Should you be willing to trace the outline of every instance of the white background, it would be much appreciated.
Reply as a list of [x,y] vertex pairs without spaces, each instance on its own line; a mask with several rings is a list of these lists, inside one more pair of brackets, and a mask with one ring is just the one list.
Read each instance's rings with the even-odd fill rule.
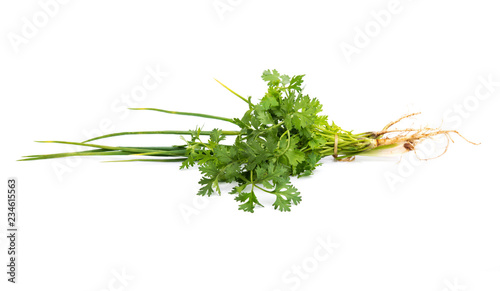
[[[480,78],[500,81],[499,7],[495,1],[252,1],[69,1],[42,8],[48,0],[34,1],[1,1],[0,21],[1,171],[2,184],[11,176],[19,178],[19,254],[18,285],[7,283],[4,268],[7,261],[5,233],[6,215],[6,193],[1,203],[1,290],[286,290],[498,290],[500,286],[500,192],[498,186],[498,137],[500,86],[483,87]],[[126,163],[101,163],[101,158],[16,162],[22,155],[59,152],[78,149],[54,144],[38,144],[35,140],[85,140],[89,135],[130,130],[156,130],[231,127],[224,123],[154,112],[125,111],[124,107],[152,107],[238,117],[245,111],[246,105],[215,82],[217,78],[242,95],[260,99],[267,87],[260,77],[264,69],[276,69],[289,75],[306,74],[305,91],[323,102],[325,114],[348,131],[380,130],[385,124],[408,112],[421,111],[425,113],[411,122],[455,129],[482,145],[474,146],[457,137],[444,156],[424,163],[409,153],[399,160],[358,158],[353,163],[336,163],[326,157],[314,176],[292,181],[302,192],[303,202],[285,214],[272,209],[270,200],[253,214],[240,212],[231,194],[197,200],[199,174],[196,169],[179,171],[176,164]],[[157,136],[112,138],[104,143],[116,145],[160,145],[183,142],[177,138]],[[136,94],[152,70],[160,70],[158,83],[142,97]],[[329,254],[320,242],[330,240],[340,245]],[[350,46],[356,51],[347,57],[342,48]],[[488,96],[478,100],[477,89]],[[124,280],[116,279],[121,272],[127,273]]]

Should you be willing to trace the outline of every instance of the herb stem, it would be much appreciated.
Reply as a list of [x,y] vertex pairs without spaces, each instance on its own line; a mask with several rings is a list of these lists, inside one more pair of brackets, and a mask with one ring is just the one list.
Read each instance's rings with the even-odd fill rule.
[[[169,130],[167,131],[150,131],[128,132],[122,132],[104,135],[83,141],[83,143],[111,137],[127,135],[151,134],[166,134],[185,135],[189,135],[193,133],[193,131],[183,131],[173,130]],[[227,135],[237,135],[241,133],[238,131],[222,131],[222,134]],[[203,135],[210,135],[211,131],[200,131],[196,134]]]
[[204,118],[221,120],[235,124],[234,120],[232,119],[218,116],[205,114],[198,113],[186,112],[172,111],[154,108],[128,108],[131,110],[148,110],[161,112],[165,113],[181,115],[194,116]]
[[253,107],[253,104],[246,98],[245,98],[238,94],[234,91],[229,88],[225,85],[216,79],[214,78],[215,82],[216,81],[225,88],[232,93],[244,101],[251,107]]

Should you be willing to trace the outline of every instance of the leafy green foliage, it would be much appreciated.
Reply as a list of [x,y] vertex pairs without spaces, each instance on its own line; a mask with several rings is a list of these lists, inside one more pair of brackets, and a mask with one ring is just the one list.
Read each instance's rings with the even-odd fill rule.
[[[290,211],[291,206],[301,202],[300,192],[290,183],[290,176],[304,176],[311,175],[314,169],[318,166],[321,155],[310,150],[314,148],[319,148],[327,142],[324,137],[315,134],[315,127],[327,125],[327,116],[318,115],[323,109],[318,100],[302,93],[302,84],[304,75],[293,76],[281,75],[275,70],[265,70],[261,78],[268,83],[268,90],[258,104],[249,103],[249,108],[241,119],[235,118],[234,123],[242,129],[231,146],[220,143],[226,139],[221,130],[215,129],[211,132],[207,142],[202,141],[199,134],[200,130],[192,131],[192,138],[187,143],[187,158],[180,168],[186,168],[198,164],[203,177],[199,182],[202,186],[198,194],[209,196],[216,192],[221,193],[219,183],[237,182],[230,193],[235,195],[235,200],[241,203],[239,209],[244,211],[253,212],[256,206],[262,206],[255,193],[260,192],[275,195],[274,208],[283,211]],[[250,186],[250,191],[246,190]]]
[[[257,195],[274,195],[275,199],[273,207],[281,211],[290,211],[291,206],[301,202],[300,192],[289,182],[292,176],[301,177],[311,175],[322,157],[332,155],[338,160],[376,149],[378,135],[372,131],[358,134],[343,130],[332,122],[330,126],[327,122],[327,116],[321,115],[322,107],[319,101],[302,92],[303,75],[289,76],[280,74],[275,70],[265,70],[262,77],[268,86],[267,91],[257,104],[252,103],[251,97],[245,98],[219,82],[223,86],[247,104],[248,109],[241,118],[229,118],[199,113],[174,111],[151,108],[132,108],[136,110],[151,110],[171,114],[178,114],[227,121],[239,127],[239,131],[224,131],[217,129],[210,131],[203,131],[199,128],[189,131],[168,130],[157,131],[120,132],[96,137],[83,142],[45,141],[46,142],[90,147],[95,149],[87,151],[42,155],[25,156],[22,160],[36,160],[75,156],[110,156],[114,155],[135,156],[148,156],[154,158],[119,160],[127,161],[182,162],[181,169],[187,168],[197,165],[202,175],[198,195],[208,196],[221,193],[220,183],[231,183],[236,184],[229,193],[235,195],[235,200],[240,203],[239,209],[252,213],[257,206],[262,206],[258,199]],[[117,147],[88,143],[99,139],[131,134],[175,134],[192,136],[183,146],[157,147]],[[224,144],[227,135],[235,138],[233,144]]]

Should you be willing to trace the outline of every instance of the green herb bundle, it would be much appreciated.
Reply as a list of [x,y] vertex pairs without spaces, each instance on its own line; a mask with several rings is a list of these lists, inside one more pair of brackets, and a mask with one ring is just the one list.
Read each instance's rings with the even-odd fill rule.
[[[290,211],[292,205],[297,205],[301,200],[300,192],[289,182],[292,176],[300,177],[310,175],[320,164],[321,157],[332,156],[337,160],[350,161],[357,155],[383,155],[389,153],[402,153],[416,149],[415,145],[423,139],[438,135],[444,135],[449,139],[449,133],[459,133],[454,131],[429,128],[394,130],[389,128],[402,119],[416,114],[410,114],[390,123],[380,131],[360,133],[356,134],[342,129],[333,122],[328,122],[326,115],[320,115],[323,107],[318,100],[302,92],[303,75],[292,76],[280,75],[276,70],[263,72],[262,79],[268,83],[268,90],[258,103],[253,103],[251,99],[243,97],[220,83],[247,104],[249,108],[241,118],[230,118],[198,113],[180,112],[149,108],[131,108],[135,110],[151,110],[169,113],[221,120],[232,123],[239,127],[239,131],[226,131],[219,129],[204,131],[200,129],[190,130],[181,130],[122,132],[101,136],[82,142],[44,141],[54,143],[70,144],[95,148],[93,150],[45,155],[24,156],[24,161],[76,156],[112,156],[117,155],[136,156],[132,159],[118,161],[181,162],[181,169],[197,165],[202,175],[198,195],[209,196],[221,192],[219,183],[234,183],[231,193],[240,204],[239,209],[253,213],[256,206],[262,206],[255,193],[261,191],[274,196],[273,207],[281,211]],[[118,135],[169,134],[190,136],[182,146],[155,147],[118,147],[93,144],[97,140]],[[235,136],[232,144],[226,142],[226,136]]]

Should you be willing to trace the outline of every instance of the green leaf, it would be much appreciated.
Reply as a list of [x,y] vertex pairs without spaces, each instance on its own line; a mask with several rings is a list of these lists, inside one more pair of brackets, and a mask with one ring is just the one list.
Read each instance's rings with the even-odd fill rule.
[[255,172],[256,172],[255,181],[257,183],[262,183],[266,188],[270,189],[274,188],[276,184],[283,181],[284,178],[289,176],[290,172],[286,166],[279,164],[270,163],[266,164],[257,166]]
[[290,82],[289,88],[297,91],[298,92],[302,91],[301,85],[302,85],[304,75],[295,75],[297,76],[293,76]]
[[235,198],[236,201],[241,202],[246,202],[244,203],[239,205],[239,209],[244,211],[253,213],[256,205],[263,206],[258,200],[254,193],[253,189],[251,192],[242,192],[236,197]]
[[281,211],[289,211],[292,204],[296,205],[301,202],[302,199],[298,190],[289,183],[282,183],[277,186],[274,192],[276,199],[274,203],[273,202],[274,209],[277,209]]
[[202,186],[199,190],[197,194],[197,195],[204,196],[211,196],[214,192],[213,187],[215,186],[214,183],[214,179],[210,178],[205,178],[204,176],[199,182]]
[[271,86],[278,86],[281,81],[279,73],[278,74],[277,70],[273,70],[272,72],[269,70],[265,70],[262,76],[262,78],[263,80],[268,82],[268,85]]
[[260,104],[265,110],[267,110],[273,107],[279,106],[279,102],[278,101],[280,98],[280,93],[278,90],[271,88],[270,87],[267,94],[261,99]]
[[222,130],[218,129],[213,129],[210,134],[209,144],[211,148],[212,149],[221,142],[221,141],[225,139],[225,137],[222,133]]
[[210,161],[214,161],[215,159],[216,158],[212,155],[212,151],[210,150],[196,150],[198,151],[194,151],[191,155],[193,158],[193,159],[197,161],[198,165],[204,165]]
[[285,156],[286,156],[288,160],[290,165],[293,166],[293,167],[299,165],[297,164],[305,160],[305,156],[304,153],[298,150],[288,150],[287,152],[286,150]]
[[225,165],[225,169],[223,173],[219,174],[219,181],[228,183],[232,182],[237,181],[240,179],[242,173],[241,172],[241,168],[242,164],[236,162],[232,162],[226,166]]
[[227,164],[231,162],[232,160],[232,158],[229,147],[225,146],[218,145],[214,150],[214,155],[218,162],[222,164]]
[[324,137],[320,136],[313,136],[308,142],[309,147],[314,150],[315,149],[317,149],[325,145],[327,141],[326,140]]
[[233,187],[231,191],[230,190],[229,194],[238,194],[245,190],[245,189],[248,185],[250,183],[242,183],[237,186]]
[[253,128],[258,129],[260,127],[261,123],[258,118],[257,116],[253,115],[252,115],[250,119],[250,122]]
[[180,169],[186,169],[195,165],[195,161],[192,155],[188,155],[187,159],[183,161],[180,167]]
[[281,75],[281,82],[283,86],[285,86],[289,84],[290,82],[290,77],[287,75]]
[[301,162],[296,168],[294,168],[295,172],[292,174],[298,175],[298,177],[308,176],[312,174],[314,169],[321,164],[317,162],[319,162],[321,158],[321,155],[315,152],[309,152],[306,156],[306,157],[305,161]]
[[257,118],[260,122],[261,124],[266,125],[274,124],[274,121],[269,112],[266,111],[261,108],[262,107],[257,106],[256,111]]
[[245,126],[246,127],[250,127],[250,121],[252,117],[252,114],[253,110],[248,110],[248,112],[247,110],[241,120],[242,122]]
[[216,160],[211,160],[199,166],[199,168],[200,172],[206,176],[214,176],[218,174],[219,172],[219,170],[216,162],[214,161]]

